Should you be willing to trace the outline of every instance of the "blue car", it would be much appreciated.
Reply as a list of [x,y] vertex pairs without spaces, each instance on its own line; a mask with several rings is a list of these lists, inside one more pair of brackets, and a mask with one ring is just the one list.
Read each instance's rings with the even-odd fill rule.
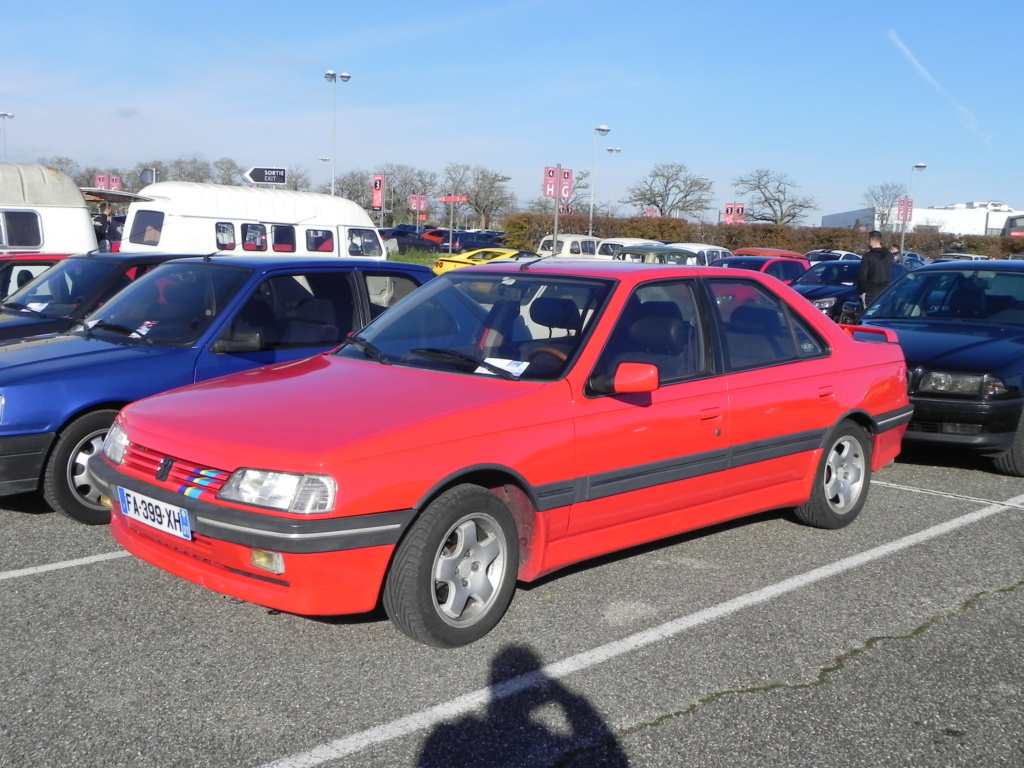
[[184,385],[261,366],[307,357],[336,347],[383,310],[434,276],[426,266],[332,257],[264,256],[183,257],[164,262],[117,294],[70,332],[31,338],[0,346],[0,496],[41,489],[50,507],[89,525],[109,522],[104,486],[97,481],[89,467],[119,409],[130,402]]

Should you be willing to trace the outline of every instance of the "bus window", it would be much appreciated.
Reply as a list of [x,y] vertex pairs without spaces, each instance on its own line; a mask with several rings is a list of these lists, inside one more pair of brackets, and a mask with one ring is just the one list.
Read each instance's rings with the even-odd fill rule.
[[231,222],[216,222],[216,241],[218,250],[234,250],[236,244],[234,226]]
[[259,224],[250,224],[246,223],[241,225],[242,230],[243,250],[248,251],[267,251],[267,235],[265,225]]

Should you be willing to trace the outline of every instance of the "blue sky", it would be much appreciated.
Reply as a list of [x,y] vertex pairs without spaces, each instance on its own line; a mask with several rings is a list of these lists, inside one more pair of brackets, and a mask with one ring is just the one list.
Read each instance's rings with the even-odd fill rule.
[[[5,122],[7,158],[21,163],[62,154],[85,166],[131,167],[140,160],[229,157],[244,165],[304,168],[316,184],[329,181],[330,165],[317,159],[331,154],[332,88],[337,87],[337,172],[395,162],[440,172],[448,162],[478,164],[506,174],[521,202],[539,196],[543,166],[558,164],[581,172],[595,166],[597,200],[616,198],[657,163],[680,163],[713,181],[715,204],[733,202],[732,180],[759,167],[786,174],[820,206],[805,223],[818,224],[822,214],[859,208],[866,188],[887,182],[908,184],[914,163],[927,162],[927,170],[913,174],[913,195],[917,207],[975,200],[1000,200],[1024,210],[1020,27],[1021,1],[907,0],[900,2],[809,0],[694,2],[687,0],[453,0],[447,3],[229,0],[83,3],[35,0],[5,4],[0,65],[0,109],[16,116]],[[351,82],[332,86],[322,78],[326,69],[351,72]],[[613,130],[595,144],[594,129],[603,123]]]

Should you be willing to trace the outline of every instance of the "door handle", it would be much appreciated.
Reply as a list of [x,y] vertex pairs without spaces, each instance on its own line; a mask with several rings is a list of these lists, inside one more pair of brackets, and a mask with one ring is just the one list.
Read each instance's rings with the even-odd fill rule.
[[720,418],[721,414],[721,408],[716,406],[716,407],[707,408],[700,411],[700,419],[703,421]]
[[835,391],[833,385],[827,385],[819,387],[818,392],[819,397],[829,397],[833,395]]

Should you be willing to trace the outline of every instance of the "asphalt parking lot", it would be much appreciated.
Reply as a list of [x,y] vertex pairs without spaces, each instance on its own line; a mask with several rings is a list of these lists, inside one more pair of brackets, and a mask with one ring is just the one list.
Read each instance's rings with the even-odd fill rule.
[[35,496],[9,497],[0,511],[0,660],[5,693],[0,699],[0,766],[935,766],[1016,766],[1024,764],[1024,480],[997,476],[981,463],[941,456],[908,454],[877,475],[864,514],[847,530],[825,531],[802,526],[783,513],[767,513],[584,564],[519,589],[507,616],[488,637],[461,650],[441,651],[417,645],[393,629],[382,614],[331,619],[305,619],[233,600],[181,581],[121,553],[104,527],[86,527],[48,511]]

